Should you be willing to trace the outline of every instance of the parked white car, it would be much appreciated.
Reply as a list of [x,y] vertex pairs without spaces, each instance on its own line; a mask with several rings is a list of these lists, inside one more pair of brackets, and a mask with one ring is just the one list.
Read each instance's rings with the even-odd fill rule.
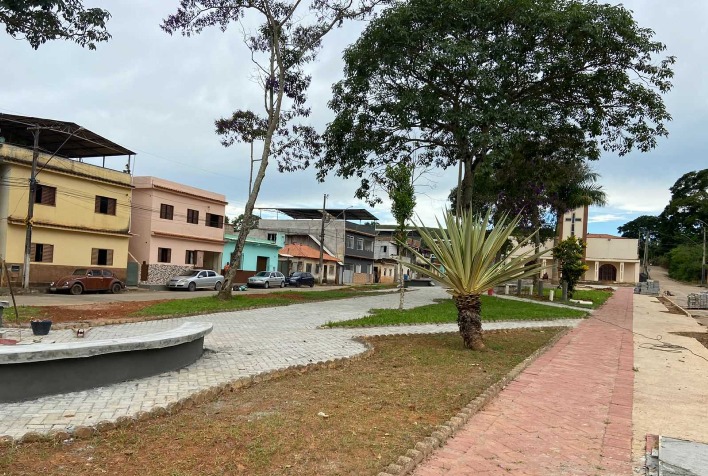
[[285,287],[285,282],[286,278],[283,274],[277,271],[262,271],[249,278],[247,284],[249,287],[254,286],[261,286],[266,288],[273,287]]
[[206,289],[212,289],[219,291],[224,285],[225,277],[211,270],[202,270],[196,269],[194,270],[188,270],[183,272],[179,275],[172,278],[166,283],[167,289],[187,289],[190,291],[194,291],[199,288]]

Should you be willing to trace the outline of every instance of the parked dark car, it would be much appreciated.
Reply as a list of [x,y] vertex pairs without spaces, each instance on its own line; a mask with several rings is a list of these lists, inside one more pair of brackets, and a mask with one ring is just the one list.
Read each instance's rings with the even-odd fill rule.
[[305,272],[294,272],[289,276],[288,281],[288,285],[298,287],[306,285],[312,287],[314,286],[315,282],[315,278],[311,273]]
[[111,271],[98,268],[78,268],[71,275],[63,277],[51,283],[48,290],[50,292],[67,292],[73,295],[78,295],[84,292],[93,292],[108,291],[112,293],[120,293],[125,289],[125,285],[122,281],[115,277]]

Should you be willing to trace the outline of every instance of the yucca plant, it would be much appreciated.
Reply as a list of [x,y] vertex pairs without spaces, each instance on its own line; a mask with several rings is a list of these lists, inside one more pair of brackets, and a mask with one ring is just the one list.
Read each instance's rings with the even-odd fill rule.
[[482,331],[480,295],[495,286],[512,280],[526,277],[539,272],[542,266],[535,261],[545,252],[536,253],[530,244],[529,237],[517,243],[505,258],[499,259],[502,251],[519,222],[520,216],[510,220],[505,214],[491,227],[489,212],[484,216],[463,211],[458,218],[448,211],[445,215],[443,224],[438,220],[438,229],[432,229],[415,225],[423,241],[435,256],[439,264],[434,264],[413,248],[407,247],[420,261],[428,265],[430,269],[411,263],[410,268],[432,278],[447,287],[456,305],[458,312],[457,322],[465,347],[475,350],[481,350],[485,348]]

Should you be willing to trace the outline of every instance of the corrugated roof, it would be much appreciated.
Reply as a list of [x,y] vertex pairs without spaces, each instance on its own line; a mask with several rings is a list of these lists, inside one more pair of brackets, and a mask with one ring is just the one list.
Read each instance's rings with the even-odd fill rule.
[[[365,209],[348,208],[342,209],[325,208],[326,213],[338,219],[340,218],[350,220],[364,220],[375,221],[379,219]],[[273,209],[294,219],[322,219],[322,209],[294,208],[275,208]]]
[[39,148],[61,157],[76,158],[112,156],[135,155],[133,151],[119,145],[75,123],[50,119],[0,113],[0,133],[6,140],[8,144],[29,148],[33,147],[33,134],[30,128],[40,127],[39,140]]
[[[288,244],[279,251],[279,255],[290,255],[294,257],[297,257],[313,259],[319,259],[320,250],[319,250],[303,244]],[[336,261],[338,259],[326,253],[323,253],[323,261]]]

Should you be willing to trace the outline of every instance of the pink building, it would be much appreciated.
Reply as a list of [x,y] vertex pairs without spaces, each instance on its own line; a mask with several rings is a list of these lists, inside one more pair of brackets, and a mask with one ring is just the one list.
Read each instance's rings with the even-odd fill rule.
[[156,287],[164,286],[168,279],[186,269],[195,268],[220,271],[224,242],[224,221],[226,201],[225,196],[154,177],[147,176],[133,178],[133,187],[131,217],[131,235],[129,243],[129,259],[140,264],[140,277],[139,282],[141,286]]

